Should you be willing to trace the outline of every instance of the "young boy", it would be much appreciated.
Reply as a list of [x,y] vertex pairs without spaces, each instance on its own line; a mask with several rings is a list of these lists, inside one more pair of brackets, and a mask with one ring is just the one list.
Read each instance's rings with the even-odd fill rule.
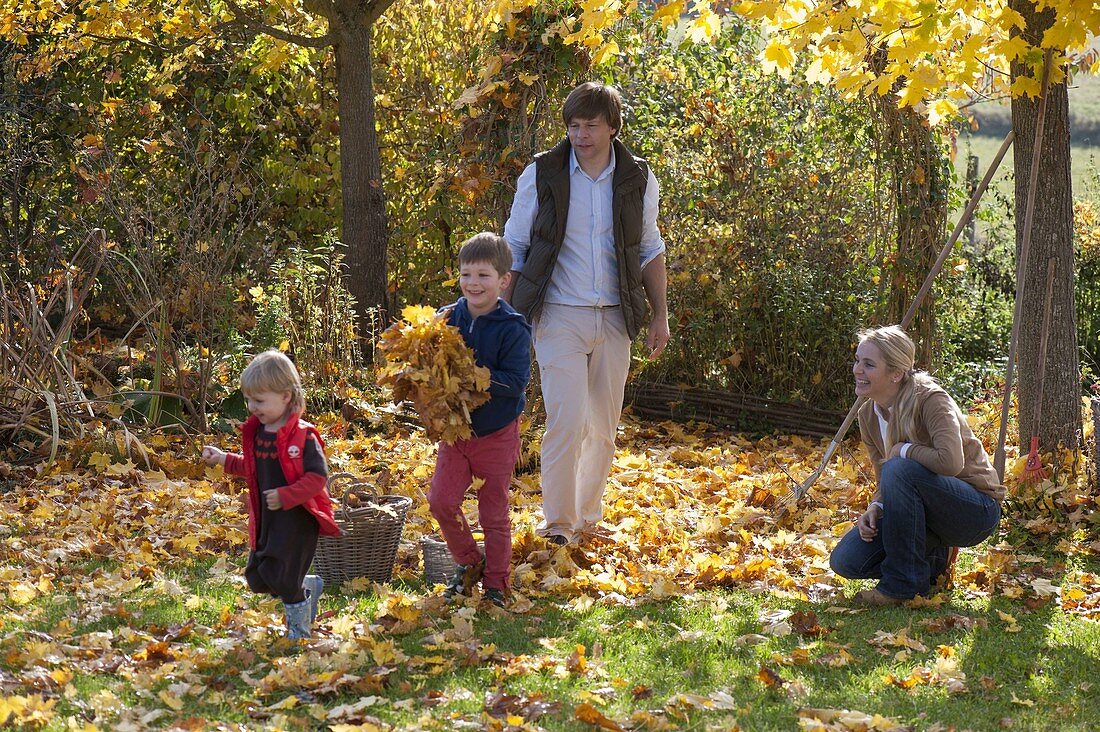
[[282,598],[289,638],[308,638],[323,587],[322,577],[307,574],[315,553],[319,535],[338,536],[341,532],[333,517],[332,502],[327,489],[327,468],[321,439],[315,427],[299,418],[305,407],[302,384],[296,368],[286,355],[274,349],[257,355],[242,372],[240,383],[252,416],[242,426],[242,454],[226,453],[214,446],[204,446],[201,456],[209,466],[223,465],[227,473],[244,477],[248,485],[249,539],[251,550],[244,575],[251,590]]
[[[486,231],[467,240],[459,250],[460,286],[463,297],[443,310],[449,310],[449,323],[459,329],[467,345],[473,349],[478,365],[490,369],[490,400],[471,413],[473,437],[450,444],[440,442],[428,502],[457,566],[455,575],[446,587],[445,596],[469,595],[477,581],[482,578],[485,599],[500,607],[505,607],[512,550],[509,509],[509,487],[520,448],[518,418],[525,406],[525,389],[530,376],[531,329],[525,319],[500,298],[510,279],[511,252],[504,238]],[[485,557],[481,555],[461,508],[465,492],[479,478],[477,490],[479,518],[485,538]]]

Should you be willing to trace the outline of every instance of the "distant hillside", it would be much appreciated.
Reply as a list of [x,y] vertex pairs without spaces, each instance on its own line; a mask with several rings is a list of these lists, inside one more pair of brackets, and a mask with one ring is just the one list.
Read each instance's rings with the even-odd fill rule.
[[[1078,75],[1069,90],[1070,128],[1073,141],[1096,145],[1100,144],[1100,77]],[[1008,101],[999,102],[983,102],[970,109],[979,125],[979,134],[1003,137],[1011,127],[1011,115]]]

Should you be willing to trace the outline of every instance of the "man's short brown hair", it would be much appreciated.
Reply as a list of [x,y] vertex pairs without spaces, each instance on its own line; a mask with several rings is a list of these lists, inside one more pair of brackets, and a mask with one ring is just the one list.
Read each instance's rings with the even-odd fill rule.
[[507,274],[511,269],[513,259],[510,248],[504,238],[492,232],[482,232],[465,241],[460,248],[458,255],[459,265],[485,262],[491,264],[499,275]]
[[597,119],[602,117],[615,131],[616,137],[622,128],[622,99],[617,89],[599,82],[587,82],[578,86],[570,92],[562,108],[563,121],[567,127],[573,119]]

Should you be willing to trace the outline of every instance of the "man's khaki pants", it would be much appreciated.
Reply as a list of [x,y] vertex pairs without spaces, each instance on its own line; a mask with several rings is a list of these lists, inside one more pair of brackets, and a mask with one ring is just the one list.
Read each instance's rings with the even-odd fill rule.
[[602,517],[602,500],[615,449],[615,437],[623,401],[626,378],[629,370],[631,346],[620,307],[600,308],[545,304],[535,326],[534,343],[547,419],[541,450],[541,474],[544,520],[537,529],[539,536],[560,535],[570,539],[599,522]]

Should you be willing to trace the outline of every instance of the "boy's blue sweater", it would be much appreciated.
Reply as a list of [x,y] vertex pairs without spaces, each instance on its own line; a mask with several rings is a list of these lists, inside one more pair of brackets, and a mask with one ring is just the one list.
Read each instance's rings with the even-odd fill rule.
[[462,298],[443,309],[450,311],[449,324],[459,329],[467,345],[473,349],[477,364],[490,370],[490,400],[472,412],[472,430],[478,438],[490,434],[506,426],[521,414],[525,405],[525,389],[530,378],[531,358],[531,328],[524,317],[501,298],[495,310],[473,319],[468,309],[466,298]]

